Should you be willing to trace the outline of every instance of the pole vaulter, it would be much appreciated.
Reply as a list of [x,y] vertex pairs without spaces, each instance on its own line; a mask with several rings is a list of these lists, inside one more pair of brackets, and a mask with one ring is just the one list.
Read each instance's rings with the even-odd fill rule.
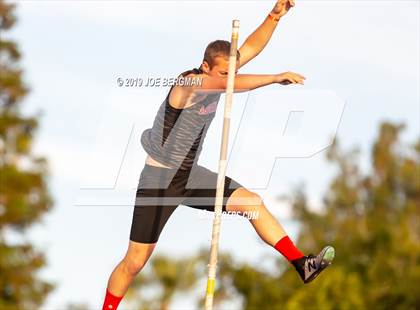
[[[141,143],[147,155],[139,178],[129,237],[128,248],[124,257],[114,268],[107,283],[103,310],[116,310],[132,282],[148,261],[168,220],[179,205],[215,212],[213,227],[205,305],[206,310],[212,309],[214,296],[221,213],[230,212],[241,215],[251,212],[259,216],[249,220],[259,237],[269,246],[275,249],[293,266],[304,283],[309,283],[331,264],[334,257],[334,247],[326,246],[316,255],[304,255],[291,240],[283,227],[267,208],[259,195],[226,174],[226,164],[231,105],[233,93],[249,91],[272,84],[282,85],[303,84],[306,78],[302,75],[291,71],[273,74],[237,74],[239,69],[257,56],[265,48],[280,21],[295,4],[294,0],[277,0],[273,8],[265,17],[263,21],[246,39],[238,50],[237,46],[239,21],[233,21],[231,38],[231,42],[224,40],[216,40],[209,43],[206,48],[200,66],[183,72],[178,77],[182,83],[172,85],[158,109],[151,128],[144,130],[141,136]],[[197,164],[208,129],[215,116],[220,96],[226,92],[226,99],[218,173]],[[138,107],[148,109],[153,103],[146,102]],[[173,243],[180,242],[189,242],[184,240],[172,240]],[[184,46],[172,46],[171,49],[188,47]]]

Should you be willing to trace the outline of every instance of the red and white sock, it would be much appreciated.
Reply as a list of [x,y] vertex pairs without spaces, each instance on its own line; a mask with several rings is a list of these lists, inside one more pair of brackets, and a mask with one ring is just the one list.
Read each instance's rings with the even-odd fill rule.
[[296,259],[302,258],[304,256],[302,252],[294,245],[290,238],[287,235],[282,238],[275,244],[274,248],[278,251],[290,262]]
[[124,296],[118,297],[110,293],[108,289],[107,289],[105,298],[102,310],[117,310],[119,304],[123,297]]

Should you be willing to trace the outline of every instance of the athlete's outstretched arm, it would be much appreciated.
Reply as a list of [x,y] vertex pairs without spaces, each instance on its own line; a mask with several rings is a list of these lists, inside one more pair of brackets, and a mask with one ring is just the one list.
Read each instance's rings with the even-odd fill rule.
[[290,8],[295,5],[294,0],[277,0],[276,4],[260,26],[249,36],[247,38],[243,44],[239,49],[240,55],[240,62],[239,67],[241,67],[247,63],[259,54],[264,48],[267,44],[271,37],[278,23],[278,20],[288,12]]
[[[278,74],[239,74],[235,75],[234,88],[234,92],[244,92],[275,83],[284,85],[293,84],[303,84],[306,78],[298,73],[290,72],[285,72]],[[227,80],[227,76],[213,76],[197,75],[196,78],[201,78],[201,83],[192,87],[188,87],[191,92],[202,92],[221,93],[226,91]]]

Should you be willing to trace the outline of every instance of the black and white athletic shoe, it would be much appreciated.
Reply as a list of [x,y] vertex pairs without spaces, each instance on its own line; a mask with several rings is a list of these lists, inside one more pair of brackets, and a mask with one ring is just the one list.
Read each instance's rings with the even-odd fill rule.
[[334,248],[330,246],[326,246],[317,256],[311,254],[303,257],[299,259],[293,260],[292,263],[295,267],[299,274],[305,284],[310,282],[316,278],[325,268],[329,266],[334,258],[335,254]]

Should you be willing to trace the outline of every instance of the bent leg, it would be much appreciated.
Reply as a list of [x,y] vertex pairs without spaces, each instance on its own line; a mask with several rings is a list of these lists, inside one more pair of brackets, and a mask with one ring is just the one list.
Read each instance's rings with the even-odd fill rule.
[[273,246],[282,238],[287,234],[282,226],[267,209],[259,195],[242,187],[235,190],[229,198],[227,202],[226,210],[228,211],[235,212],[241,215],[251,214],[256,216],[249,219],[254,228],[263,241],[272,246]]

